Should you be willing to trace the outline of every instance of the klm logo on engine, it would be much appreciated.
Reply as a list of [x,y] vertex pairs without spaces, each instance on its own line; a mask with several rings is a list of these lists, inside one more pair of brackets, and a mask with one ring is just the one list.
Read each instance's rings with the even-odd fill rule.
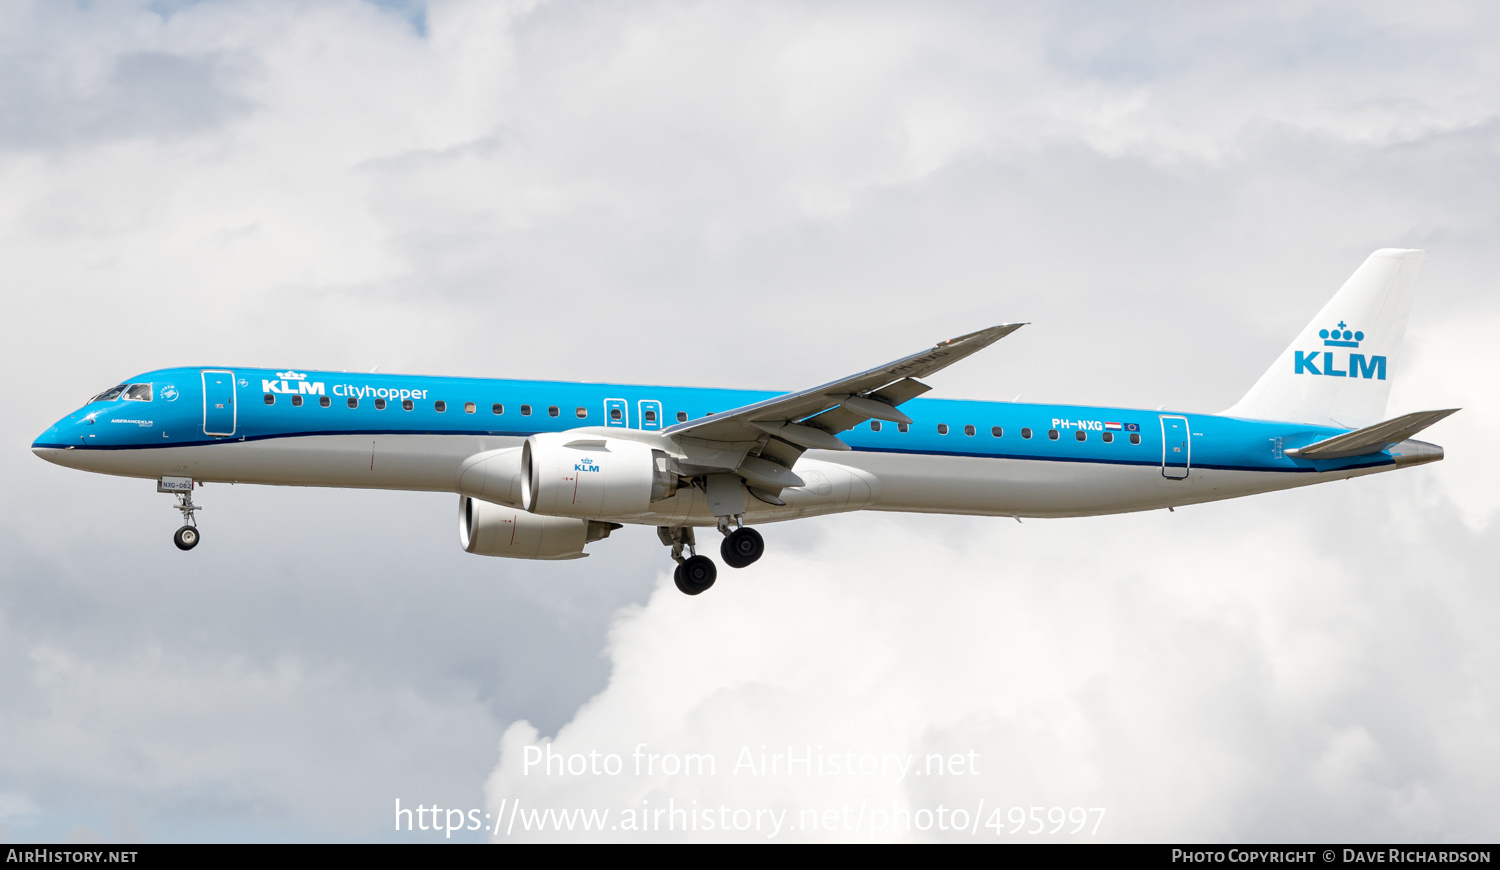
[[574,471],[579,472],[600,472],[600,466],[592,459],[586,457],[574,463]]
[[290,370],[276,373],[280,381],[262,379],[262,392],[267,393],[315,395],[324,395],[324,382],[306,382],[307,375]]
[[[1306,374],[1337,377],[1352,377],[1386,380],[1387,361],[1385,356],[1368,356],[1350,351],[1346,356],[1341,352],[1328,350],[1304,352],[1294,350],[1294,374]],[[1346,323],[1341,321],[1336,329],[1323,329],[1318,332],[1325,347],[1344,348],[1357,348],[1366,335],[1361,331],[1348,330]]]

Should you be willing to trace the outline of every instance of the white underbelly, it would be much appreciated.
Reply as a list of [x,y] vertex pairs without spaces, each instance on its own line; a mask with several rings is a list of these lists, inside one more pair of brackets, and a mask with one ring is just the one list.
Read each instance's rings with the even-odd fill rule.
[[[849,453],[831,455],[878,478],[880,494],[867,508],[883,511],[1031,517],[1084,516],[1166,508],[1300,486],[1327,480],[1334,475],[1193,468],[1185,479],[1166,478],[1160,466],[911,454]],[[1338,476],[1372,473],[1373,469]]]
[[522,438],[467,435],[385,434],[381,435],[340,435],[284,437],[165,448],[104,450],[52,451],[49,460],[71,467],[116,475],[146,478],[179,475],[210,482],[437,491],[456,491],[458,471],[464,460],[478,452],[520,445]]
[[[1321,474],[1192,468],[1186,479],[1167,479],[1159,466],[884,453],[809,451],[795,467],[809,485],[781,492],[782,508],[746,497],[746,522],[762,523],[857,510],[1032,517],[1080,516],[1157,509],[1295,487],[1337,478],[1376,473],[1384,467]],[[73,468],[132,477],[188,476],[209,482],[461,492],[460,471],[474,454],[521,446],[520,437],[473,435],[389,434],[302,436],[147,449],[47,451],[50,460]],[[651,525],[711,525],[714,521],[702,492],[684,486],[675,497],[653,504],[650,512],[638,516],[602,518]],[[494,493],[471,492],[473,496],[506,504],[511,500]]]

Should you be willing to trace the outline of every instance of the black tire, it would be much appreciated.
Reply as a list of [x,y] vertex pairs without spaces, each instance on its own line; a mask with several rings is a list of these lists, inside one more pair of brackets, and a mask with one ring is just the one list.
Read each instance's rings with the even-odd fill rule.
[[765,547],[762,536],[752,528],[744,527],[736,530],[726,537],[721,545],[721,556],[728,565],[734,568],[744,568],[755,562],[763,555]]
[[712,587],[716,579],[717,571],[715,564],[706,556],[698,555],[689,558],[679,565],[674,575],[674,579],[679,590],[688,595],[697,595]]
[[201,536],[195,526],[189,525],[185,525],[177,530],[173,537],[174,544],[179,549],[185,551],[191,550],[199,543]]

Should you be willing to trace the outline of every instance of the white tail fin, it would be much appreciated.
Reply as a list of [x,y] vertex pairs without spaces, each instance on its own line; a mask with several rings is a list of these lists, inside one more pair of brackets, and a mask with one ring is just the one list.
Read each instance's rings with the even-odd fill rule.
[[1223,413],[1228,416],[1361,428],[1383,420],[1391,383],[1398,370],[1398,359],[1424,251],[1383,248],[1372,254],[1236,405]]

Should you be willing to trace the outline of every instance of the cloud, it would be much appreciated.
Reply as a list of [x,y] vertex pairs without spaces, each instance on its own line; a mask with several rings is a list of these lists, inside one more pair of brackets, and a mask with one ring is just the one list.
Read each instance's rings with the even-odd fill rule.
[[[1252,504],[1212,505],[1140,516],[1029,522],[883,517],[829,519],[823,540],[807,552],[785,554],[770,526],[771,555],[751,570],[726,571],[710,593],[687,599],[664,580],[644,607],[623,613],[610,635],[610,684],[549,741],[523,722],[508,728],[487,790],[489,811],[595,808],[613,813],[673,807],[787,812],[788,826],[775,838],[801,840],[973,840],[974,832],[901,829],[898,813],[964,809],[988,840],[1019,841],[1011,808],[1107,808],[1097,840],[1484,839],[1488,827],[1470,808],[1493,802],[1497,755],[1484,749],[1495,711],[1473,704],[1498,688],[1482,617],[1494,594],[1476,592],[1493,539],[1453,525],[1453,510],[1415,519],[1399,540],[1366,541],[1358,556],[1343,549],[1358,531],[1396,523],[1382,503],[1426,485],[1398,479],[1282,494]],[[775,830],[679,830],[601,834],[600,840],[747,840],[771,836]],[[562,759],[618,756],[622,773],[612,775],[545,765],[548,752]],[[578,831],[506,829],[496,840],[590,838]],[[674,757],[713,757],[714,776],[660,769]],[[911,759],[926,776],[901,776],[871,759]],[[841,821],[832,829],[806,827],[831,809]],[[866,761],[866,773],[847,775],[840,758]],[[946,760],[946,776],[924,768],[932,756]],[[872,831],[878,808],[891,826]],[[780,755],[779,773],[760,765]]]
[[[170,144],[216,132],[230,122],[247,116],[254,105],[239,92],[246,72],[229,53],[208,49],[172,33],[172,27],[150,15],[117,7],[90,14],[64,6],[35,6],[20,11],[18,24],[0,63],[0,149],[53,154],[140,138]],[[120,26],[136,31],[124,44],[112,37]],[[25,32],[36,39],[23,46],[17,36]],[[58,29],[73,29],[67,38],[59,38]],[[55,46],[56,53],[38,49],[38,44]]]

